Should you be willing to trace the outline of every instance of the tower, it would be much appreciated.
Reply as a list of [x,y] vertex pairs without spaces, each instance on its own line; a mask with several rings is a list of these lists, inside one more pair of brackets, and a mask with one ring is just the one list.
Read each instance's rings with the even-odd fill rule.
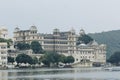
[[7,39],[8,37],[8,30],[3,26],[1,27],[0,28],[0,38],[2,38]]
[[81,28],[79,33],[81,37],[81,35],[85,35],[85,31],[82,29]]

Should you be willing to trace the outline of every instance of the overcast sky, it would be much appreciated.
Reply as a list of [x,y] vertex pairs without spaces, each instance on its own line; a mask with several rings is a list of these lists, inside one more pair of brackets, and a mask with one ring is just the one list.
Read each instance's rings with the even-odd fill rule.
[[61,32],[62,31],[66,31],[69,30],[73,27],[78,33],[81,28],[82,28],[88,33],[100,32],[104,31],[115,30],[120,29],[120,0],[0,0],[0,26],[6,26],[6,29],[7,27],[11,36],[13,31],[16,26],[20,27],[22,29],[29,29],[30,26],[34,25],[38,27],[40,33],[52,33],[53,29],[55,28],[59,28]]

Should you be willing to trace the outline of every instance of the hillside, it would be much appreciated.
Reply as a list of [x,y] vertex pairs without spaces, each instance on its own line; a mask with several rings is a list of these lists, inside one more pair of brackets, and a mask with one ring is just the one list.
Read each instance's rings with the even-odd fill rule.
[[120,30],[113,30],[115,31],[111,31],[99,33],[87,34],[90,36],[94,39],[99,43],[101,44],[102,43],[107,45],[107,58],[109,58],[111,54],[112,55],[114,52],[119,51],[120,51]]

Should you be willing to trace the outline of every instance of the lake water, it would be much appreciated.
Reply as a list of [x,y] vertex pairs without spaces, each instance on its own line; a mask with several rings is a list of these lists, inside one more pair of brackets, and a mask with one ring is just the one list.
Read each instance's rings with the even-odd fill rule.
[[14,69],[4,70],[0,70],[0,80],[120,80],[120,71],[104,71],[100,69],[102,68],[71,68],[55,69],[45,69],[41,68],[39,69]]

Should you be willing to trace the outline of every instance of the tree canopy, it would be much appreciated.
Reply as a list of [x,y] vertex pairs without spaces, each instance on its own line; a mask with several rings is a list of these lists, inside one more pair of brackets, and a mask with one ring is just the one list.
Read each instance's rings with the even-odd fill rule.
[[48,52],[50,53],[46,53],[42,58],[42,61],[45,65],[50,66],[51,63],[54,64],[56,63],[56,66],[58,64],[60,56],[58,53],[54,52]]
[[64,55],[60,55],[60,62],[65,63],[66,65],[67,61],[67,57]]
[[57,66],[59,62],[66,63],[64,64],[69,63],[73,63],[74,62],[74,58],[72,56],[68,56],[66,57],[65,55],[59,54],[55,52],[51,52],[47,53],[43,56],[41,58],[42,63],[43,63],[48,66],[50,67],[52,63],[54,66]]
[[0,42],[6,42],[7,44],[8,49],[13,42],[11,39],[8,39],[0,38]]
[[37,57],[33,57],[32,60],[33,58],[33,63],[31,64],[37,64],[39,62]]
[[8,63],[13,63],[15,61],[13,57],[8,57]]
[[75,60],[73,56],[67,56],[67,63],[73,63]]
[[27,43],[17,43],[16,47],[17,45],[17,49],[22,50],[26,50],[30,49],[30,45]]
[[88,44],[90,42],[94,40],[89,36],[85,34],[83,35],[82,35],[78,38],[77,42],[77,46],[78,45],[82,43]]
[[108,60],[112,54],[115,54],[113,53],[120,50],[120,30],[111,30],[113,31],[108,31],[99,33],[95,33],[87,34],[90,36],[94,39],[100,44],[106,44],[107,46],[107,56],[106,56]]
[[120,52],[116,52],[112,55],[111,56],[107,61],[113,64],[118,65],[120,64]]
[[33,62],[32,56],[31,58],[29,55],[23,54],[19,54],[16,58],[16,62],[19,63],[27,63],[32,64]]
[[43,50],[41,44],[37,41],[32,41],[31,46],[31,48],[35,54],[42,53],[43,53]]

